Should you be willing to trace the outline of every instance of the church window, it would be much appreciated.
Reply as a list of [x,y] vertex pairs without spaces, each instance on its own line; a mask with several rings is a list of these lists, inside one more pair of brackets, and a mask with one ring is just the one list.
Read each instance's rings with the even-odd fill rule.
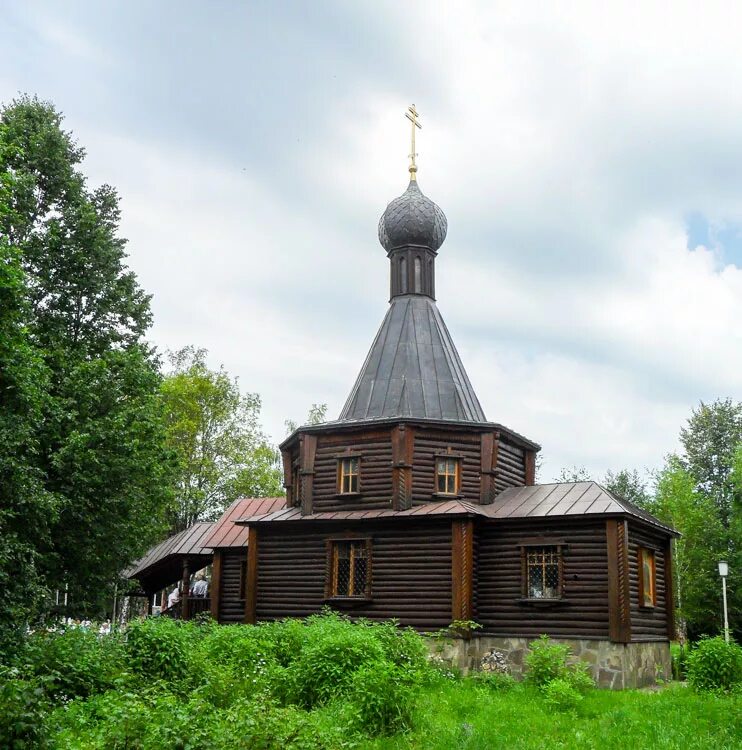
[[436,492],[439,494],[446,494],[453,495],[458,494],[460,485],[460,464],[459,459],[447,457],[439,457],[436,462]]
[[524,552],[526,559],[526,577],[527,599],[556,599],[561,597],[561,551],[559,546],[534,546],[525,548]]
[[655,585],[656,577],[655,554],[652,550],[645,548],[639,548],[639,595],[640,605],[646,607],[654,607],[656,603],[656,594]]
[[338,464],[338,492],[341,494],[354,494],[359,492],[359,478],[360,458],[357,456],[353,457],[347,457],[339,459]]
[[414,289],[415,293],[422,293],[422,277],[421,260],[419,257],[415,257],[414,262]]
[[408,290],[407,267],[407,261],[405,257],[400,260],[400,290],[402,294],[406,294]]
[[358,539],[354,540],[328,540],[328,577],[326,592],[329,598],[361,598],[370,596],[370,568],[371,548],[370,539]]

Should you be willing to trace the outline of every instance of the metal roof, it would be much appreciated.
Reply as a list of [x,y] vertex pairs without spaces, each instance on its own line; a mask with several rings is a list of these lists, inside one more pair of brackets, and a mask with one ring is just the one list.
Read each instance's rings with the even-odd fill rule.
[[[187,559],[191,566],[198,565],[202,567],[210,562],[212,554],[211,549],[205,546],[204,542],[211,532],[215,524],[206,522],[199,522],[152,547],[147,554],[122,573],[125,578],[138,579],[145,590],[155,591],[179,579],[182,572],[182,562]],[[192,573],[196,569],[192,567]]]
[[206,547],[216,548],[246,547],[248,538],[248,527],[234,524],[234,521],[246,516],[260,516],[280,509],[285,506],[286,497],[275,497],[273,498],[240,498],[234,501],[230,507],[213,526],[211,532],[203,542]]
[[486,422],[485,416],[465,371],[452,339],[434,300],[423,295],[403,295],[392,299],[390,306],[338,421],[347,422],[384,418],[403,417],[470,422]]
[[650,514],[607,490],[596,482],[559,483],[511,488],[500,493],[492,504],[482,505],[462,500],[432,502],[403,511],[385,510],[361,510],[314,513],[302,516],[300,508],[286,508],[260,516],[241,518],[236,523],[243,524],[254,524],[297,521],[369,520],[383,518],[412,518],[443,515],[473,515],[490,519],[510,519],[587,516],[629,515],[672,534],[678,533]]

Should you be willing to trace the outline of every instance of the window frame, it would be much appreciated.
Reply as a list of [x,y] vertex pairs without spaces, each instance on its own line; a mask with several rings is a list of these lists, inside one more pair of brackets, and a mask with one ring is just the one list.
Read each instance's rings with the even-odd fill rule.
[[[361,495],[361,462],[362,456],[357,453],[349,453],[336,456],[337,464],[337,468],[336,495],[344,497],[356,497]],[[351,477],[351,487],[352,485],[352,477],[356,476],[356,490],[343,491],[343,480],[345,476]],[[355,474],[345,474],[343,469],[346,462],[356,461],[357,467]]]
[[[567,602],[565,594],[564,555],[570,546],[562,539],[537,538],[524,540],[518,544],[521,552],[521,603],[547,606]],[[557,597],[530,597],[528,553],[536,548],[555,548],[557,556],[558,572]]]
[[[638,584],[639,606],[645,609],[652,609],[656,607],[656,559],[657,551],[651,548],[639,545],[637,553],[638,571],[637,569]],[[647,592],[644,577],[644,568],[645,558],[650,561],[651,574],[650,577],[650,591]],[[649,592],[649,601],[646,599]]]
[[[373,561],[372,554],[373,548],[371,536],[354,534],[352,535],[343,535],[330,537],[325,539],[326,551],[325,600],[330,602],[351,605],[355,603],[372,601],[372,579]],[[351,544],[351,553],[355,544],[362,545],[365,551],[366,563],[366,578],[364,588],[362,592],[346,595],[337,595],[337,561],[336,550],[340,544]],[[353,557],[352,553],[350,569],[354,575]]]
[[[434,490],[433,494],[435,497],[448,498],[460,497],[461,492],[462,457],[458,455],[449,453],[434,455]],[[439,461],[450,461],[454,462],[454,492],[442,491],[439,488],[439,479],[441,476],[450,477],[450,473],[441,474],[439,471]]]

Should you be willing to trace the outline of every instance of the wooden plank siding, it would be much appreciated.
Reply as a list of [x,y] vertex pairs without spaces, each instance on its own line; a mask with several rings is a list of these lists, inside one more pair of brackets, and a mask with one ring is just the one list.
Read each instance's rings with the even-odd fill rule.
[[428,630],[446,627],[451,623],[452,592],[451,520],[442,519],[438,522],[428,521],[400,524],[364,522],[346,525],[316,524],[301,528],[261,527],[257,571],[258,591],[256,617],[258,621],[278,619],[291,616],[303,617],[319,611],[328,601],[325,597],[326,559],[326,538],[354,532],[371,536],[373,581],[370,601],[361,600],[335,605],[353,616],[379,620],[397,617],[402,624]]
[[[631,641],[663,641],[668,639],[667,594],[665,575],[666,538],[628,521],[628,547],[631,623]],[[640,547],[646,547],[653,551],[655,556],[655,606],[651,608],[641,606],[640,600],[638,551]]]
[[245,612],[245,601],[241,596],[243,571],[247,555],[246,549],[229,549],[218,552],[220,560],[219,566],[220,570],[220,576],[216,594],[212,587],[212,597],[218,601],[218,621],[226,623],[237,623],[243,621]]
[[[606,529],[604,520],[538,518],[528,522],[498,522],[481,524],[479,528],[477,550],[477,602],[476,619],[483,627],[482,633],[503,636],[536,637],[543,633],[556,637],[607,639],[609,635]],[[544,545],[551,540],[566,544],[563,554],[563,602],[553,605],[522,603],[522,564],[520,542],[536,536],[544,539]]]
[[[319,435],[314,462],[313,507],[314,512],[362,509],[385,509],[391,507],[393,491],[392,476],[392,432],[388,430],[356,435],[351,434],[331,436]],[[346,453],[360,456],[359,495],[345,497],[338,495],[337,471],[338,457]]]

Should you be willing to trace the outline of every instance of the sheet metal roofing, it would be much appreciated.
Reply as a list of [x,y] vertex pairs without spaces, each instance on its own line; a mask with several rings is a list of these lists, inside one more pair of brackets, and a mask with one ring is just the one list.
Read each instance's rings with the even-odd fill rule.
[[338,421],[343,422],[395,417],[405,417],[463,422],[486,422],[486,418],[434,299],[420,295],[407,295],[394,298],[377,334],[364,364]]
[[671,533],[676,533],[653,516],[629,502],[613,494],[596,482],[558,483],[511,488],[501,493],[492,504],[482,505],[459,499],[448,501],[431,502],[408,510],[396,511],[390,509],[365,511],[359,510],[316,513],[302,516],[300,508],[287,508],[263,515],[239,519],[239,524],[254,524],[295,521],[317,521],[356,520],[386,518],[410,518],[445,515],[472,515],[493,519],[515,519],[574,516],[619,515],[630,515]]
[[235,520],[248,516],[261,516],[278,510],[284,507],[286,502],[286,497],[277,497],[273,498],[241,498],[236,500],[215,524],[213,524],[211,532],[204,542],[205,547],[218,548],[243,547],[247,545],[248,533],[248,527],[234,524]]
[[172,536],[150,549],[147,554],[123,573],[126,578],[134,578],[166,559],[170,557],[176,557],[207,556],[211,554],[211,550],[203,543],[210,534],[215,524],[207,522],[198,522],[187,529]]

